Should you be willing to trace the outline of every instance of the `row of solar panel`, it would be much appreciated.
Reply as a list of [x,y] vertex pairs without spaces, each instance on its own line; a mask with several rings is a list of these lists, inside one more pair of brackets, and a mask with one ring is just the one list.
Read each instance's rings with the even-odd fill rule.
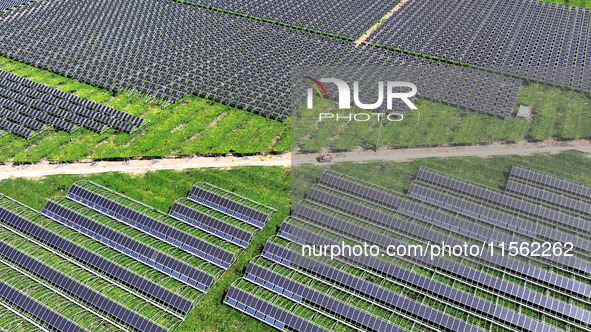
[[586,199],[591,201],[591,187],[580,184],[548,174],[526,169],[526,168],[514,165],[511,170],[511,176],[520,178],[545,186],[562,191],[562,192]]
[[[369,299],[420,320],[431,326],[444,329],[450,331],[479,331],[479,329],[460,320],[449,316],[432,308],[428,307],[399,295],[392,291],[377,285],[371,282],[332,267],[288,249],[269,241],[265,246],[263,253],[264,257],[268,259],[279,263],[287,267],[295,268],[303,271],[316,277],[320,277],[330,282],[346,288]],[[287,232],[283,231],[279,235],[289,240],[291,235]]]
[[289,311],[280,308],[258,298],[240,289],[235,286],[231,286],[226,295],[225,302],[227,304],[281,330],[288,328],[295,331],[318,332],[328,332],[328,330],[322,328],[296,315]]
[[516,182],[510,179],[507,183],[506,190],[512,192],[522,195],[522,196],[532,198],[545,203],[556,206],[560,208],[570,210],[580,214],[588,215],[591,214],[591,204],[579,201],[579,200],[566,197],[547,191]]
[[137,127],[141,127],[147,122],[143,118],[112,108],[78,96],[74,94],[70,93],[38,83],[24,77],[8,72],[0,70],[0,76],[6,79],[20,84],[23,86],[31,88],[43,92],[48,95],[56,97],[61,99],[66,100],[89,109],[108,116],[112,118],[121,120]]
[[321,309],[324,312],[329,312],[366,330],[378,332],[385,331],[404,331],[391,323],[356,308],[344,302],[338,300],[308,286],[298,282],[293,281],[286,277],[251,262],[248,266],[245,275],[246,279],[265,288],[276,293],[292,299],[297,302],[303,301]]
[[73,258],[114,279],[133,289],[137,290],[166,305],[185,314],[188,312],[192,305],[191,301],[164,288],[92,252],[59,236],[28,220],[3,207],[0,207],[0,220],[12,228],[29,236],[68,256]]
[[[402,214],[428,223],[445,230],[449,230],[466,237],[471,237],[475,240],[487,243],[522,243],[521,239],[510,237],[497,231],[485,228],[450,215],[414,203],[382,191],[355,183],[326,172],[322,175],[320,182],[334,187],[341,190],[350,192],[360,198],[376,202],[386,207],[391,208]],[[520,262],[516,261],[509,257],[502,257],[498,255],[481,255],[480,259],[491,265],[509,271],[552,287],[557,287],[570,293],[579,295],[584,298],[591,295],[591,288],[583,284],[564,277],[551,272],[541,270],[532,266],[525,266]],[[584,274],[587,270],[587,264],[581,259],[574,257],[558,257],[539,258],[532,257],[533,260],[538,260],[544,265],[548,264],[561,266],[569,270],[577,270]],[[458,240],[425,230],[421,231],[412,226],[399,227],[401,232],[411,232],[411,228],[423,238],[433,243],[444,240],[446,243],[461,244]],[[551,237],[557,235],[555,230],[537,228],[543,235]],[[442,206],[448,206],[448,210],[455,207],[444,203],[438,204],[435,197],[431,197],[431,204]],[[461,210],[462,214],[474,218],[478,217],[475,211]],[[411,184],[410,195],[419,197]],[[383,224],[387,218],[378,215],[377,219]],[[536,236],[528,231],[527,236]],[[391,223],[386,227],[394,227]]]
[[133,328],[143,331],[166,331],[163,328],[155,324],[138,314],[83,285],[71,278],[53,269],[0,241],[0,254],[17,265],[23,267],[28,271],[48,281],[72,295],[92,305],[103,312],[107,313],[111,316]]
[[265,225],[269,216],[265,213],[245,205],[229,199],[214,192],[201,188],[196,185],[189,191],[188,199],[212,208],[233,217],[250,223],[259,228],[263,228]]
[[542,219],[554,224],[558,224],[571,230],[588,234],[590,231],[589,222],[577,217],[536,204],[531,203],[488,189],[468,183],[463,182],[435,173],[429,171],[422,168],[417,175],[417,179],[469,196],[489,202],[498,206]]
[[[552,299],[511,283],[466,266],[461,266],[448,259],[440,257],[430,257],[415,255],[410,259],[425,266],[430,266],[465,280],[469,280],[481,287],[512,298],[516,298],[529,304],[556,314],[586,323],[591,322],[591,313],[576,308],[568,304]],[[295,215],[311,221],[312,223],[362,241],[366,241],[384,248],[396,248],[404,244],[394,240],[389,237],[370,230],[319,212],[298,204],[295,210]],[[425,245],[429,243],[447,243],[451,245],[463,245],[463,242],[444,236],[439,233],[383,215],[381,219],[375,210],[358,213],[366,217],[368,221],[374,223],[388,218],[390,222],[385,224],[389,225],[391,230],[403,234],[411,234],[415,236],[414,240],[418,240]],[[348,213],[355,211],[360,211],[361,205],[343,200],[331,195],[321,195],[320,202],[333,206]],[[516,262],[511,263],[501,257],[500,261],[504,260],[510,266],[519,266]],[[481,255],[485,261],[488,254]],[[535,268],[529,267],[531,271],[535,272]],[[480,263],[484,266],[489,266],[485,263]],[[538,273],[531,273],[534,277]],[[589,287],[585,293],[589,294]]]
[[213,234],[244,248],[248,246],[251,240],[252,234],[244,230],[199,211],[181,203],[180,201],[176,201],[171,208],[170,215],[174,218],[184,221],[209,233]]
[[[356,266],[360,266],[369,269],[419,291],[430,295],[449,304],[463,308],[472,314],[477,314],[492,319],[496,322],[517,328],[526,331],[558,331],[558,329],[512,311],[468,293],[452,287],[435,280],[397,266],[377,257],[366,255],[358,256],[350,255],[337,258]],[[308,244],[320,246],[329,245],[339,245],[339,243],[293,225],[284,222],[280,231],[293,235],[298,238],[297,242],[303,241]]]
[[153,218],[145,215],[114,201],[108,199],[91,191],[74,184],[70,189],[67,196],[70,199],[104,214],[121,221],[147,234],[157,238],[183,250],[195,255],[224,269],[228,269],[232,263],[235,255],[225,249],[219,248],[212,244],[194,236],[186,233]]
[[574,247],[586,251],[591,251],[591,241],[581,238],[569,233],[564,232],[532,222],[519,217],[484,206],[456,197],[421,186],[419,182],[413,182],[410,187],[409,192],[410,197],[423,201],[428,203],[466,216],[467,217],[515,232],[518,229],[522,229],[527,236],[534,238],[540,237],[542,239],[561,242],[565,243],[569,242],[573,243]]
[[163,272],[165,274],[199,289],[199,290],[204,291],[211,286],[214,278],[210,275],[169,256],[162,253],[96,222],[50,200],[42,210],[43,214],[50,218],[86,235],[91,238],[106,245],[110,246],[114,249],[156,269]]

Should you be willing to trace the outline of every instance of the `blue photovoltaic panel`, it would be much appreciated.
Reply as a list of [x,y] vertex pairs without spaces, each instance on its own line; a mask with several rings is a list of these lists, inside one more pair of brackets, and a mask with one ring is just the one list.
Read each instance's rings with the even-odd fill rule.
[[529,215],[547,220],[552,223],[557,223],[564,227],[587,234],[591,234],[591,224],[583,219],[528,202],[500,193],[465,182],[441,175],[421,168],[417,175],[417,179],[433,184],[437,186],[482,200],[490,202],[498,206],[509,208],[523,213]]
[[352,321],[370,331],[380,332],[385,331],[402,332],[403,330],[385,321],[367,313],[348,304],[331,297],[321,292],[262,267],[251,262],[248,266],[246,272],[246,278],[276,293],[281,294],[295,300],[297,302],[306,301],[320,308],[324,311],[332,312],[346,320]]
[[53,311],[29,297],[21,293],[17,290],[2,282],[0,282],[0,297],[24,311],[33,316],[37,319],[48,325],[52,328],[58,331],[79,332],[85,332],[85,330],[59,314]]
[[506,190],[531,198],[544,202],[551,205],[557,206],[560,208],[570,210],[582,214],[591,215],[591,204],[586,203],[579,200],[566,197],[544,190],[510,180],[506,184]]
[[[513,230],[524,236],[559,242],[572,242],[574,247],[586,251],[591,251],[591,241],[576,236],[568,233],[544,226],[538,223],[534,223],[507,213],[495,210],[472,202],[421,186],[413,182],[409,189],[409,195],[414,198],[424,201],[431,199],[430,203],[451,211],[458,212],[458,208],[464,214],[470,217],[492,225],[510,230],[509,226],[513,226]],[[468,210],[469,214],[463,212]]]
[[68,255],[77,259],[111,277],[120,281],[127,286],[138,290],[184,313],[188,313],[192,303],[188,300],[142,277],[131,272],[124,268],[69,241],[64,239],[53,233],[29,221],[0,206],[0,219],[11,226],[56,249]]
[[81,215],[53,202],[49,201],[41,212],[50,218],[82,233],[114,249],[148,265],[166,274],[192,286],[204,292],[213,283],[214,277],[178,260],[155,250],[122,234],[116,232],[107,227],[93,221]]
[[[459,305],[472,311],[490,317],[503,323],[519,327],[521,329],[534,332],[543,331],[560,331],[556,328],[551,326],[514,312],[510,310],[470,294],[408,270],[398,267],[376,257],[370,256],[339,256],[358,265],[370,268],[405,284],[411,287]],[[306,243],[318,245],[340,245],[335,241],[331,240],[284,222],[280,230],[297,238],[296,242],[302,240]],[[273,256],[276,252],[268,253]],[[282,256],[277,258],[281,260]]]
[[252,234],[244,230],[230,224],[224,222],[214,217],[182,204],[178,202],[175,202],[170,211],[170,216],[188,223],[205,231],[220,237],[244,248],[248,247]]
[[551,188],[556,189],[568,194],[583,198],[591,202],[591,187],[580,184],[545,173],[527,169],[519,166],[513,166],[511,172],[511,177],[516,177]]
[[[281,330],[286,326],[295,331],[308,332],[330,332],[288,311],[269,303],[250,294],[240,289],[235,286],[231,286],[226,295],[225,303],[237,309],[250,314],[252,316]],[[249,313],[248,308],[253,309],[252,313]]]
[[75,184],[69,190],[67,197],[86,206],[118,220],[126,223],[145,233],[149,234],[195,255],[205,260],[213,263],[225,269],[229,268],[234,258],[234,254],[228,251],[186,233],[125,206],[103,197],[79,186]]
[[[496,292],[520,299],[531,304],[557,314],[570,317],[585,324],[591,323],[591,312],[579,309],[571,305],[548,297],[498,278],[470,267],[464,266],[459,267],[451,260],[441,257],[432,257],[417,255],[413,255],[410,259],[460,277]],[[398,233],[406,233],[418,237],[425,243],[447,243],[452,246],[458,244],[463,246],[463,242],[454,239],[437,232],[397,219],[393,217],[326,193],[320,192],[313,188],[307,196],[326,204],[336,207],[350,213],[361,215],[373,222],[386,225]],[[363,241],[371,242],[384,248],[392,246],[396,247],[403,244],[389,237],[314,210],[299,204],[295,209],[295,214],[340,233],[345,233],[350,237]],[[499,255],[491,257],[485,253],[479,258],[495,260]],[[522,266],[517,269],[537,269],[527,266]],[[504,263],[516,266],[519,263]],[[501,261],[507,257],[500,257]]]
[[196,186],[193,186],[188,196],[188,199],[220,211],[227,214],[250,223],[260,228],[264,227],[267,221],[268,216],[264,213],[214,193]]
[[9,260],[31,272],[47,280],[58,287],[90,304],[132,327],[141,331],[152,331],[156,332],[160,331],[165,332],[166,330],[138,314],[116,303],[100,294],[55,270],[0,241],[0,254]]
[[[484,227],[460,218],[420,205],[416,203],[373,188],[359,184],[325,172],[321,177],[321,183],[364,199],[372,201],[397,211],[397,212],[443,229],[447,231],[450,230],[460,235],[469,237],[476,241],[480,241],[488,243],[522,243],[522,240],[490,228]],[[591,295],[591,287],[549,271],[542,270],[531,266],[526,266],[521,262],[509,256],[494,255],[481,255],[479,259],[490,265],[504,270],[508,270],[519,275],[565,291],[578,294],[585,298]],[[564,267],[568,270],[574,269],[584,274],[589,270],[587,262],[575,257],[559,257],[552,255],[548,257],[532,257],[532,259]],[[418,227],[417,232],[429,241],[442,240],[441,236],[431,232],[425,232]],[[504,228],[516,230],[523,235],[532,234],[507,224],[499,225]],[[474,217],[470,211],[454,208],[453,211]],[[443,237],[447,243],[462,244],[458,239]],[[429,202],[429,198],[422,195],[416,195],[420,199]],[[432,196],[430,204],[434,204],[438,201]],[[540,232],[539,226],[534,229]],[[551,234],[557,235],[552,229]],[[413,185],[410,190],[412,196]],[[520,224],[524,228],[527,224]],[[382,220],[388,220],[385,216]]]
[[56,128],[71,132],[77,128],[77,126],[73,124],[60,119],[52,115],[30,108],[9,100],[3,97],[2,93],[2,89],[0,89],[0,106],[31,118],[42,122],[52,126]]

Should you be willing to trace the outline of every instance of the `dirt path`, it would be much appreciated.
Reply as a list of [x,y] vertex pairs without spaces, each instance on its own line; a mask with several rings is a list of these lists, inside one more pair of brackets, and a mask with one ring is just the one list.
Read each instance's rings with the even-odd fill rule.
[[397,5],[389,12],[378,22],[373,26],[363,35],[357,40],[356,39],[355,43],[358,44],[364,43],[369,36],[381,25],[384,20],[388,19],[405,4],[411,0],[403,0]]
[[140,173],[159,170],[180,170],[194,168],[225,168],[237,166],[289,166],[291,163],[291,157],[289,153],[281,156],[256,156],[245,158],[231,157],[233,156],[214,158],[216,157],[181,158],[177,158],[154,160],[132,160],[128,162],[122,162],[100,161],[92,163],[90,162],[80,162],[68,164],[52,164],[48,162],[42,162],[31,165],[19,166],[14,166],[11,164],[0,166],[0,180],[15,177],[37,178],[48,175],[67,174],[89,174],[109,172]]
[[[0,166],[0,180],[16,177],[37,178],[49,175],[66,174],[90,174],[108,172],[143,173],[150,171],[163,170],[180,170],[194,168],[226,168],[240,166],[289,166],[293,164],[308,163],[327,166],[331,163],[320,164],[316,162],[316,154],[299,154],[292,157],[291,153],[279,156],[260,156],[245,158],[232,157],[232,156],[216,158],[212,157],[187,158],[183,159],[179,158],[165,159],[155,161],[143,160],[133,160],[129,162],[113,162],[77,163],[56,165],[45,162],[23,166],[14,166],[10,164]],[[591,154],[591,141],[583,140],[568,142],[560,142],[551,140],[540,143],[521,142],[514,144],[504,144],[496,143],[485,146],[480,145],[461,147],[418,148],[391,150],[381,148],[378,152],[370,151],[356,151],[333,154],[335,158],[333,162],[359,162],[383,160],[388,161],[404,161],[423,158],[439,158],[473,156],[484,157],[498,155],[529,155],[537,153],[550,153],[554,154],[569,150],[576,150]]]
[[[507,144],[495,143],[485,146],[479,145],[456,147],[416,148],[392,150],[380,149],[376,152],[372,151],[357,151],[334,154],[334,162],[358,162],[382,160],[387,161],[405,161],[414,159],[429,158],[441,158],[452,157],[475,156],[484,157],[496,155],[529,155],[537,153],[548,153],[555,154],[569,150],[576,150],[591,154],[591,141],[584,140],[580,140],[568,142],[560,142],[552,140],[539,143],[529,143],[525,141],[514,144]],[[296,154],[292,161],[294,165],[302,163],[315,163],[316,154]]]

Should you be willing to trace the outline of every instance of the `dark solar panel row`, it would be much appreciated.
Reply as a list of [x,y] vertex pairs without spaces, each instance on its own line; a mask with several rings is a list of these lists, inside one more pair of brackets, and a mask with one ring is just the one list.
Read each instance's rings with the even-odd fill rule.
[[563,191],[564,193],[578,196],[591,201],[591,188],[581,184],[579,184],[544,173],[531,170],[517,166],[512,166],[511,175],[520,178],[542,185]]
[[574,247],[579,248],[585,251],[591,251],[591,241],[551,228],[505,213],[456,197],[440,192],[420,186],[416,183],[412,183],[409,189],[409,193],[410,197],[421,200],[445,209],[456,212],[492,225],[514,231],[522,229],[521,234],[531,237],[560,242],[564,243],[569,242],[573,243]]
[[29,297],[8,285],[0,281],[0,296],[7,301],[54,329],[61,331],[84,332],[85,330],[59,314],[53,311]]
[[0,0],[0,11],[4,11],[4,10],[8,9],[25,4],[30,2],[30,0]]
[[[571,305],[548,297],[467,266],[461,266],[448,259],[441,257],[432,257],[417,255],[408,257],[427,266],[431,266],[479,285],[490,290],[518,300],[523,301],[539,308],[587,324],[591,322],[591,312],[579,309]],[[463,245],[463,242],[414,224],[402,221],[375,210],[366,208],[359,204],[353,203],[332,195],[318,191],[313,188],[308,195],[319,201],[347,212],[363,216],[372,222],[377,222],[389,226],[394,232],[411,234],[419,238],[424,244],[431,243],[446,243],[450,245]],[[403,244],[386,236],[306,207],[300,204],[295,209],[295,214],[334,230],[360,240],[374,243],[384,248],[391,246],[397,247]],[[518,262],[510,262],[509,258],[496,255],[492,257],[486,253],[481,255],[480,259],[493,262],[500,265],[504,263],[509,268],[517,266],[517,270],[530,271],[529,276],[538,276],[537,269]],[[543,273],[552,281],[557,281],[559,276],[548,273]],[[591,289],[587,288],[587,297]]]
[[509,208],[522,213],[547,220],[554,223],[557,223],[571,230],[580,231],[587,234],[591,231],[591,225],[587,222],[579,218],[557,211],[535,204],[520,200],[510,196],[464,182],[453,179],[421,168],[417,174],[417,178],[424,181],[471,197],[490,202],[499,206]]
[[248,266],[245,274],[245,278],[257,284],[274,292],[290,298],[297,302],[306,302],[312,304],[313,306],[321,308],[322,312],[328,312],[361,326],[366,330],[378,332],[387,331],[403,331],[403,330],[388,322],[367,313],[350,305],[311,288],[310,287],[290,279],[277,273],[264,268],[251,262]]
[[0,118],[0,128],[6,131],[23,137],[27,139],[30,139],[36,133],[31,130],[14,123]]
[[[469,237],[477,241],[496,244],[504,243],[506,247],[510,243],[514,242],[518,244],[524,241],[499,231],[473,223],[468,221],[415,203],[409,200],[402,198],[337,177],[326,172],[321,177],[321,182],[344,192],[348,192],[360,198],[372,201],[395,210],[399,213],[428,223],[445,230],[449,230],[463,236]],[[514,273],[524,274],[546,284],[559,286],[571,292],[581,292],[577,282],[574,287],[568,287],[573,282],[560,276],[558,281],[565,279],[561,282],[557,282],[555,274],[544,271],[521,269],[515,266],[520,264],[510,263],[511,259],[506,257],[484,255],[483,259],[501,268],[513,268]],[[583,274],[590,270],[585,261],[575,257],[559,257],[551,255],[547,257],[530,257],[531,259],[549,262],[554,265],[562,266],[569,270],[575,270]],[[525,224],[517,227],[500,222],[495,225],[521,234],[525,236],[535,237],[539,233],[534,233],[523,228]],[[478,217],[477,212],[452,208],[457,212],[472,217]],[[428,203],[435,204],[436,199],[424,197]],[[558,235],[556,231],[552,230],[546,234],[553,236]],[[537,230],[544,231],[537,226]],[[584,292],[582,295],[587,296]]]
[[118,119],[112,118],[108,116],[72,103],[67,100],[57,98],[51,95],[43,93],[37,90],[6,80],[0,79],[0,86],[18,93],[35,98],[48,104],[59,107],[80,116],[103,123],[110,127],[128,132],[132,132],[135,128],[133,125]]
[[591,205],[582,201],[563,196],[544,190],[516,182],[510,179],[507,183],[506,190],[512,192],[520,194],[526,197],[532,198],[543,202],[579,213],[588,215],[591,214]]
[[410,0],[388,19],[368,38],[368,42],[439,58],[486,68],[552,83],[584,90],[591,90],[591,29],[591,10],[567,5],[560,5],[534,0],[515,1],[511,0],[476,1],[470,0],[456,1],[453,8],[449,8],[449,3],[444,0]]
[[213,263],[225,269],[229,268],[234,258],[234,254],[207,242],[186,233],[125,206],[103,197],[79,186],[74,183],[69,190],[67,197],[73,200],[111,217],[128,224],[145,233],[149,234],[169,243],[170,244],[193,254],[205,260]]
[[[305,96],[295,96],[292,72],[297,67],[307,67],[311,62],[316,67],[359,67],[379,65],[390,68],[412,67],[397,80],[415,83],[421,96],[484,112],[507,116],[511,113],[521,82],[515,79],[418,58],[373,47],[363,47],[351,42],[170,1],[137,0],[132,3],[124,0],[84,0],[80,1],[66,0],[58,3],[40,2],[23,9],[6,14],[6,19],[0,22],[1,53],[28,63],[115,91],[135,91],[144,95],[173,102],[190,93],[283,121],[305,101]],[[116,21],[112,17],[126,17]],[[178,55],[179,50],[183,50],[183,56]]]
[[9,225],[62,252],[81,261],[86,264],[119,281],[134,289],[138,290],[184,313],[188,313],[192,303],[186,299],[122,267],[69,241],[64,239],[0,206],[0,219]]
[[[24,77],[15,74],[0,70],[0,77],[4,78],[30,88],[43,92],[47,95],[56,97],[82,106],[99,114],[103,114],[113,119],[117,119],[128,123],[133,126],[140,127],[145,124],[145,120],[132,114],[121,111],[115,109],[78,96],[74,94],[70,93],[38,83]],[[126,125],[125,128],[129,128]]]
[[299,27],[355,40],[359,37],[391,10],[396,4],[395,2],[374,0],[367,1],[357,0],[337,0],[301,2],[294,0],[283,1],[277,0],[264,1],[250,0],[231,1],[219,0],[185,0],[191,3],[273,21],[292,26]]
[[281,330],[288,328],[293,331],[306,332],[328,332],[328,331],[294,314],[287,310],[278,307],[256,297],[240,289],[235,286],[231,286],[227,293],[225,302],[229,305]]
[[67,121],[98,132],[101,133],[105,130],[106,126],[90,119],[84,118],[70,112],[48,104],[36,99],[30,98],[24,95],[0,87],[0,94],[7,98],[18,102],[29,108],[34,108],[40,110],[49,114]]
[[186,222],[205,231],[220,237],[244,248],[248,247],[252,234],[235,226],[224,222],[216,218],[189,207],[178,202],[175,202],[171,208],[170,215],[173,217]]
[[4,98],[0,88],[0,105],[4,107],[12,110],[33,119],[43,122],[56,128],[71,132],[75,130],[77,126],[73,124],[60,119],[54,116],[22,105]]
[[6,119],[16,123],[32,129],[33,130],[39,132],[43,130],[44,124],[34,119],[29,118],[9,110],[5,108],[0,108],[0,117],[6,118]]
[[148,265],[172,277],[199,289],[204,292],[213,282],[213,277],[208,274],[178,260],[157,251],[122,234],[116,232],[107,227],[93,221],[81,215],[53,202],[49,201],[41,211],[46,216],[82,233],[114,249]]
[[[448,331],[481,331],[480,329],[436,310],[406,298],[368,281],[314,260],[306,256],[301,255],[271,242],[267,242],[263,251],[264,257],[289,267],[296,267],[311,273],[316,276],[320,275],[327,280],[355,291],[355,292],[394,309],[398,312],[403,312],[438,328],[442,328]],[[279,235],[289,239],[290,234],[287,231]],[[245,278],[249,279],[248,274]]]
[[264,213],[240,203],[234,201],[212,192],[201,188],[197,186],[193,186],[188,195],[188,199],[204,205],[239,219],[250,223],[260,228],[264,227],[267,221],[268,216]]
[[[368,267],[393,279],[403,283],[411,287],[427,293],[470,311],[493,319],[503,324],[507,324],[525,331],[559,331],[558,329],[512,311],[468,293],[454,288],[435,280],[391,264],[376,257],[370,256],[359,256],[351,255],[341,257],[358,265]],[[301,239],[306,243],[318,245],[340,245],[336,242],[284,222],[282,226],[281,231],[290,233],[298,238],[299,243]],[[290,225],[285,228],[283,225]]]
[[41,277],[50,282],[58,287],[116,318],[118,320],[132,327],[141,331],[167,331],[165,329],[138,314],[83,285],[59,272],[54,270],[40,262],[15,249],[0,241],[0,254],[16,264]]

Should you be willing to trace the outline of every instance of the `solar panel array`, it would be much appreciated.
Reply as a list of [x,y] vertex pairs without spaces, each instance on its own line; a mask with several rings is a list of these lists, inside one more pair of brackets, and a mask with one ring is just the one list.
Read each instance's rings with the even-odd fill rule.
[[63,91],[43,85],[20,76],[0,70],[0,128],[28,139],[43,131],[46,125],[54,128],[71,132],[77,128],[82,127],[101,133],[108,128],[124,131],[130,133],[144,125],[146,121],[130,114],[93,102]]
[[522,179],[531,184],[534,184],[538,186],[545,186],[545,187],[565,195],[584,200],[588,202],[591,201],[591,187],[566,179],[543,172],[532,170],[522,166],[513,165],[511,172],[511,177],[515,179]]
[[587,91],[591,90],[591,10],[582,8],[534,0],[457,1],[451,8],[448,2],[443,0],[431,0],[427,1],[411,0],[403,6],[387,20],[369,37],[368,42],[486,68]]
[[0,0],[0,11],[2,11],[25,4],[30,2],[32,0]]
[[[49,200],[40,213],[0,194],[0,269],[4,270],[0,278],[0,287],[5,277],[10,282],[0,295],[0,310],[17,310],[20,325],[47,326],[61,331],[90,330],[92,324],[100,324],[102,330],[165,331],[174,330],[202,297],[215,283],[243,249],[258,232],[257,228],[185,199],[174,204],[191,210],[191,217],[218,230],[223,230],[240,237],[246,244],[214,236],[196,225],[171,218],[166,214],[89,181],[81,181],[74,184],[65,197],[57,197]],[[12,292],[8,289],[16,285],[25,289],[30,284],[35,285],[32,298],[19,297],[19,288]],[[74,308],[77,315],[84,315],[71,323],[72,311],[62,308]],[[207,256],[195,250],[198,243],[200,250],[208,250]],[[261,205],[267,212],[276,210]],[[11,275],[6,275],[6,270],[13,271]]]
[[396,1],[380,1],[374,0],[370,1],[350,0],[339,1],[335,0],[325,1],[280,1],[276,0],[264,1],[249,0],[245,1],[199,0],[184,0],[188,2],[209,8],[219,9],[256,18],[260,18],[288,25],[355,40],[396,6]]
[[[342,298],[348,303],[361,303],[357,308],[380,308],[396,315],[400,320],[390,320],[394,329],[410,330],[475,331],[502,328],[523,331],[554,331],[575,329],[586,330],[591,326],[591,279],[588,274],[588,240],[576,233],[554,227],[478,199],[468,191],[459,191],[475,184],[451,184],[450,180],[442,180],[443,175],[422,168],[407,195],[332,171],[326,171],[280,227],[278,235],[267,242],[262,255],[251,261],[244,277],[232,286],[233,291],[239,290],[250,295],[243,307],[248,308],[250,302],[263,302],[273,305],[289,302],[292,309],[302,307],[346,325],[345,329],[384,330],[367,324],[375,320],[387,322],[391,315],[366,319],[360,314],[348,315],[357,311],[339,305]],[[411,244],[425,246],[442,241],[449,245],[477,244],[486,253],[453,259],[427,255],[398,255],[394,258],[345,253],[332,258],[329,253],[305,255],[304,245],[326,246],[359,245],[376,245],[384,251],[388,248]],[[520,242],[552,240],[559,241],[573,240],[579,248],[573,258],[562,260],[557,257],[529,257],[527,261],[507,255],[489,255],[488,244],[498,248],[503,241]],[[269,293],[279,296],[282,300],[277,302]],[[229,294],[225,300],[228,304],[233,299]],[[404,325],[404,318],[413,323]]]
[[397,79],[416,83],[421,96],[479,111],[504,115],[511,114],[521,82],[513,79],[465,68],[460,68],[372,47],[357,47],[354,43],[197,7],[165,0],[115,1],[68,1],[42,2],[5,14],[0,21],[1,54],[93,84],[116,91],[131,90],[160,99],[174,101],[190,93],[284,121],[306,98],[292,91],[292,69],[296,67],[344,67],[383,66],[391,68],[411,67]]

